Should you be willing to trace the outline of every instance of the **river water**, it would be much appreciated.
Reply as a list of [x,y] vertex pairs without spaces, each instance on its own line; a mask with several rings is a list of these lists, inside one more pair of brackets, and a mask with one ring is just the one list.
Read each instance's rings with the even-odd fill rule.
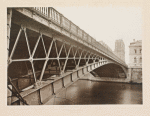
[[83,80],[79,80],[67,88],[63,91],[56,95],[56,96],[53,100],[53,104],[56,105],[72,105],[87,104],[85,105],[100,104],[142,104],[142,85],[136,84],[115,83],[107,82],[99,82]]

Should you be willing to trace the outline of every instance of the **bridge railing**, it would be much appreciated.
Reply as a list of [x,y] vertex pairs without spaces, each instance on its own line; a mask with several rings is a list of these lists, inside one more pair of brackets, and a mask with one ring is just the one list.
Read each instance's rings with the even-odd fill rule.
[[61,23],[61,14],[57,11],[55,9],[49,8],[49,12],[48,15],[50,19],[51,17],[51,19],[59,24]]
[[78,37],[86,42],[91,45],[95,47],[108,55],[117,60],[121,62],[121,63],[126,65],[124,61],[122,60],[117,56],[107,47],[96,41],[96,39],[95,39],[89,35],[81,29],[76,25],[69,20],[64,16],[52,7],[34,7],[33,9],[37,11],[42,15],[43,15],[54,22],[55,23],[62,27],[64,29],[68,31],[74,35]]
[[34,7],[34,9],[38,11],[42,14],[46,16],[48,16],[49,12],[48,14],[48,7]]

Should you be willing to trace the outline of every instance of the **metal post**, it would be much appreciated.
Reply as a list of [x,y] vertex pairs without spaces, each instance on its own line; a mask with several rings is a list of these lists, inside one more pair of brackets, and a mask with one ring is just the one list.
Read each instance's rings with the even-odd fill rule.
[[40,35],[37,41],[33,51],[31,56],[33,57],[35,53],[37,47],[40,40],[40,36],[42,35]]
[[72,47],[73,46],[70,46],[66,59],[63,69],[62,73],[63,72],[64,74],[64,70],[65,70],[68,59],[69,53],[70,55],[70,51]]
[[22,31],[22,28],[20,28],[19,32],[14,45],[12,51],[10,55],[9,60],[10,61],[13,55],[15,50],[20,36]]
[[10,38],[11,24],[12,13],[12,9],[7,9],[7,43],[8,55],[9,58],[9,46]]
[[90,59],[91,54],[90,52],[89,57],[86,63],[87,65]]
[[61,72],[61,68],[59,60],[59,56],[57,48],[56,41],[55,42],[54,41],[55,45],[57,55],[57,59],[59,67],[59,71]]
[[81,58],[82,54],[84,50],[82,50],[82,51],[79,58],[78,65],[76,67],[78,68]]
[[84,57],[85,62],[86,61],[86,57],[88,53],[87,51]]

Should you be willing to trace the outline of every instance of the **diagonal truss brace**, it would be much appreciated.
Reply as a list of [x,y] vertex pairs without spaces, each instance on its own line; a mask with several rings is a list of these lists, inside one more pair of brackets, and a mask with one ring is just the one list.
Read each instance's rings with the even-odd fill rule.
[[54,39],[53,39],[49,48],[48,53],[47,53],[45,62],[41,73],[39,81],[41,81],[43,77],[46,66],[49,59],[50,51],[51,53],[52,46],[54,42]]

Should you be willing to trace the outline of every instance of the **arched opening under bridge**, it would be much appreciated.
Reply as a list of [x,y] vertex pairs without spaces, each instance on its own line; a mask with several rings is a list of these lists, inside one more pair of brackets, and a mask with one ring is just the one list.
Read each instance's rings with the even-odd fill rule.
[[98,68],[97,68],[91,72],[94,76],[98,77],[102,77],[117,78],[127,78],[126,71],[124,68],[114,63],[109,63],[107,64],[102,66]]

